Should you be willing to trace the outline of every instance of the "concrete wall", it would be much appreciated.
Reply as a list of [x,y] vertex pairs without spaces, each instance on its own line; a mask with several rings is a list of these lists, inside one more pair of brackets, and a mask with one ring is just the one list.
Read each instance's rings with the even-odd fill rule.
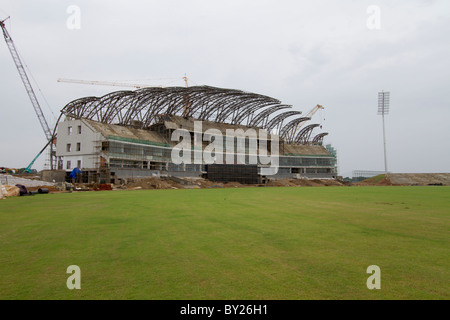
[[[65,120],[65,121],[58,123],[57,134],[56,157],[63,157],[63,170],[68,171],[72,171],[77,165],[78,161],[81,161],[81,169],[86,168],[94,168],[98,166],[99,160],[97,154],[99,150],[96,146],[101,146],[101,141],[105,139],[101,134],[95,131],[85,122],[81,120]],[[71,150],[67,151],[67,144],[71,144]],[[71,162],[70,168],[67,168],[67,161]],[[77,144],[80,143],[80,151],[77,150]],[[79,132],[79,126],[81,126],[81,135]],[[71,127],[71,131],[69,134],[69,127]]]
[[40,179],[44,181],[51,182],[65,182],[66,172],[67,171],[61,170],[52,170],[54,171],[48,170],[44,170],[39,173],[40,175]]

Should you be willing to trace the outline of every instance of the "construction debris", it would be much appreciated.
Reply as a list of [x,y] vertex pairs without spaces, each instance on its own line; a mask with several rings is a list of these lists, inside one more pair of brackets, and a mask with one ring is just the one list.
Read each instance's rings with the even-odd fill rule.
[[388,186],[450,186],[450,173],[389,173],[367,179],[355,184],[361,186],[371,185]]
[[95,191],[120,190],[140,190],[163,189],[196,189],[219,188],[234,188],[253,187],[257,186],[262,187],[285,187],[308,186],[341,186],[346,184],[333,179],[297,179],[271,180],[265,184],[242,184],[238,182],[222,182],[212,181],[198,177],[185,177],[183,178],[171,176],[136,178],[130,178],[122,180],[122,184],[118,185],[114,184],[100,184],[88,183],[90,184],[76,183],[72,184],[67,182],[51,183],[39,180],[34,180],[21,178],[14,176],[8,176],[8,181],[24,186],[30,193],[40,193],[39,190],[53,193],[68,192]]
[[450,173],[410,173],[412,174],[404,173],[390,173],[386,176],[393,185],[420,185],[424,186],[431,185],[440,185],[445,186],[443,185],[450,186]]
[[18,187],[9,185],[1,185],[0,188],[0,199],[3,199],[9,197],[15,197],[20,195],[20,190]]
[[282,180],[278,179],[270,180],[263,184],[242,184],[238,182],[230,182],[224,183],[197,177],[185,177],[183,178],[171,176],[136,178],[130,178],[122,180],[122,185],[110,184],[89,184],[75,183],[73,184],[65,182],[59,183],[49,183],[44,181],[20,178],[15,176],[8,176],[8,181],[13,182],[23,182],[23,184],[17,184],[17,186],[7,185],[1,185],[0,199],[8,197],[21,195],[20,188],[24,189],[23,194],[40,194],[66,192],[95,191],[132,190],[173,189],[192,189],[225,188],[262,187],[303,187],[338,186],[365,186],[376,185],[381,186],[404,185],[450,185],[450,174],[390,174],[377,176],[354,184],[347,181],[332,179],[286,179]]
[[113,190],[124,189],[132,190],[151,189],[195,189],[218,188],[234,188],[253,187],[257,186],[262,187],[286,187],[309,186],[342,186],[348,184],[332,179],[315,179],[311,180],[307,179],[298,179],[272,180],[265,184],[243,184],[236,182],[231,182],[225,183],[212,181],[201,178],[188,178],[166,177],[159,178],[151,177],[150,178],[132,179],[128,179],[126,184],[119,187],[117,186],[113,186]]
[[16,186],[19,190],[19,195],[21,196],[30,195],[29,191],[27,189],[24,185],[18,184]]
[[18,184],[23,185],[28,188],[29,187],[51,187],[55,185],[55,183],[48,182],[40,180],[38,176],[33,179],[24,178],[13,175],[8,175],[0,174],[0,182],[7,185],[14,185]]

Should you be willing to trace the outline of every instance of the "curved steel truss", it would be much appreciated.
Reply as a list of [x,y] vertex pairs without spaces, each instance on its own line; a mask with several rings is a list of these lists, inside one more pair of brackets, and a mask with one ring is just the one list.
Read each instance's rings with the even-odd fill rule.
[[294,139],[293,135],[295,132],[299,124],[302,122],[310,120],[312,118],[306,117],[299,117],[301,118],[296,118],[287,123],[287,124],[280,129],[280,136],[285,142],[289,143],[293,143]]
[[315,145],[322,145],[323,143],[323,141],[324,137],[328,135],[328,133],[326,132],[318,134],[312,139],[312,144]]
[[296,136],[295,137],[294,141],[292,141],[293,143],[300,144],[310,144],[310,139],[313,129],[320,126],[319,124],[311,124],[300,130]]
[[310,120],[310,118],[297,118],[291,121],[283,127],[283,123],[287,118],[301,114],[301,111],[285,111],[274,116],[278,112],[285,109],[289,109],[293,106],[282,104],[279,100],[266,96],[233,89],[225,89],[207,86],[196,86],[187,88],[181,87],[173,87],[165,88],[153,87],[145,88],[134,91],[118,91],[110,93],[102,97],[86,97],[75,100],[67,104],[61,111],[64,115],[75,118],[83,118],[109,124],[117,124],[127,126],[134,124],[138,121],[142,128],[147,128],[156,123],[159,115],[176,115],[194,118],[198,120],[243,125],[263,128],[270,132],[274,130],[289,143],[297,143],[305,141],[304,137],[297,136],[295,140],[292,132],[300,122]]

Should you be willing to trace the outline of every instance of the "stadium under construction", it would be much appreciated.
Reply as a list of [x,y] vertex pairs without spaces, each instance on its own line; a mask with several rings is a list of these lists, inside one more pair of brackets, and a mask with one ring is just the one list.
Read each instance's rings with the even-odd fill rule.
[[[203,86],[188,87],[186,78],[186,87],[147,87],[134,91],[116,91],[101,97],[84,97],[68,103],[63,109],[54,129],[50,130],[19,55],[5,24],[9,17],[0,21],[5,40],[48,142],[24,171],[30,172],[36,159],[48,148],[51,173],[49,179],[53,182],[54,177],[76,172],[78,181],[88,183],[120,183],[120,178],[157,176],[205,177],[217,181],[237,181],[243,183],[260,183],[272,179],[301,178],[335,178],[337,173],[336,152],[330,145],[328,149],[322,146],[326,132],[312,134],[320,124],[307,124],[315,112],[323,107],[318,105],[305,116],[276,99],[263,95],[237,90]],[[174,137],[181,132],[183,143],[189,147],[182,147],[183,162],[173,158],[180,145]],[[209,160],[198,156],[209,151]],[[226,143],[226,150],[218,146],[218,141]],[[257,131],[264,134],[255,137]],[[267,157],[277,161],[268,162]]]
[[[132,91],[116,91],[101,97],[84,97],[68,103],[62,110],[54,132],[57,137],[56,150],[52,150],[52,163],[55,168],[71,173],[76,167],[82,172],[78,178],[81,183],[120,183],[120,179],[167,175],[181,177],[205,177],[211,180],[226,181],[237,181],[243,183],[263,183],[270,179],[309,178],[331,179],[336,177],[336,152],[331,146],[323,147],[323,140],[327,133],[321,132],[313,135],[313,131],[321,128],[320,124],[308,124],[312,114],[323,107],[318,105],[306,117],[299,111],[292,110],[292,106],[283,104],[279,100],[263,95],[231,89],[225,89],[207,86],[187,87],[150,87]],[[207,137],[210,131],[223,134],[225,141],[230,131],[244,133],[244,140],[239,140],[237,136],[232,137],[232,151],[245,150],[244,161],[236,153],[233,157],[225,156],[225,151],[214,149],[215,158],[224,152],[223,161],[218,161],[212,165],[203,159],[199,163],[196,153],[210,149],[213,139]],[[173,162],[173,150],[180,141],[172,141],[175,130],[188,132],[192,149],[192,162],[177,163]],[[250,161],[253,152],[258,153],[264,145],[269,154],[279,153],[276,170],[268,174],[263,170],[268,165],[258,159],[256,163]],[[268,133],[266,138],[256,137],[256,150],[252,148],[250,137],[245,135],[252,129],[256,132],[263,130]],[[244,141],[243,149],[237,149],[240,141]],[[195,125],[201,121],[201,128]],[[276,149],[273,140],[277,143]]]

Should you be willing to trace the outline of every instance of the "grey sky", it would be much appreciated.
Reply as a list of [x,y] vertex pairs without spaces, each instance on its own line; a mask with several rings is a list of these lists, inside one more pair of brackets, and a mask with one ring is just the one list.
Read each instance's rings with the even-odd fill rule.
[[[450,40],[450,1],[440,1],[358,1],[354,0],[328,1],[245,0],[237,1],[195,0],[113,1],[36,1],[0,0],[0,18],[12,16],[7,25],[20,53],[49,103],[49,108],[35,86],[43,111],[52,126],[60,110],[70,101],[83,96],[99,96],[122,88],[56,83],[57,78],[96,80],[130,80],[164,86],[183,85],[182,77],[187,73],[190,85],[207,85],[245,90],[274,97],[306,113],[317,104],[322,104],[326,110],[315,115],[313,122],[323,124],[323,130],[330,133],[324,140],[338,149],[340,175],[349,176],[354,169],[384,170],[381,116],[377,116],[377,93],[382,90],[391,91],[391,112],[387,119],[388,169],[393,172],[449,172],[450,156],[450,89]],[[4,40],[0,39],[0,166],[25,167],[45,144],[45,138]],[[66,26],[68,5],[77,5],[81,10],[81,30],[69,30]],[[371,4],[380,7],[381,29],[372,31],[366,26],[371,15],[366,10]],[[41,169],[45,160],[42,156],[34,168]]]

